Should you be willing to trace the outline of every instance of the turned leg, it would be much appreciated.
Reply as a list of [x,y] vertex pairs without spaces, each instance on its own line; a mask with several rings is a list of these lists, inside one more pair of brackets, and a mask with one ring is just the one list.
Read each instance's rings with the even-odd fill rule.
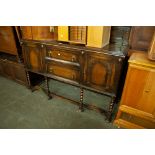
[[46,88],[48,97],[50,97],[47,99],[52,99],[52,98],[49,88],[49,81],[47,77],[45,77]]
[[35,86],[32,86],[31,83],[29,73],[30,72],[26,71],[27,80],[28,84],[28,88],[31,89],[32,93],[33,92],[37,90],[39,89]]
[[28,88],[31,89],[31,84],[29,74],[27,70],[26,72],[27,80],[28,84]]
[[112,97],[111,100],[109,107],[108,114],[107,119],[108,117],[109,122],[110,122],[112,118],[112,114],[115,101],[116,97]]
[[80,107],[79,108],[82,113],[84,111],[83,102],[83,88],[80,88]]

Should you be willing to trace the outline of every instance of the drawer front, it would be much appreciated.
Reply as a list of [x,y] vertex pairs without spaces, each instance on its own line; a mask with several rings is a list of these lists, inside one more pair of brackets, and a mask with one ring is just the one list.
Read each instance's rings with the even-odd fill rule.
[[74,51],[66,50],[55,48],[48,48],[47,51],[46,56],[51,58],[55,58],[58,59],[72,62],[81,63],[81,59],[80,55],[82,54],[81,51]]
[[80,71],[77,69],[69,67],[65,67],[65,66],[53,63],[49,63],[51,64],[47,64],[47,72],[53,75],[61,77],[67,79],[72,80],[78,82],[79,82],[80,78]]

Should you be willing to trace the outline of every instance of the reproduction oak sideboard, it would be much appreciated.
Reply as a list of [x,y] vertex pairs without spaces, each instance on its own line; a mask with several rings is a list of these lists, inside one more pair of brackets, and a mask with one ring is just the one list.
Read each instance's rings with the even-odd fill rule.
[[110,121],[112,115],[113,107],[116,101],[117,97],[120,79],[125,60],[127,53],[127,46],[120,46],[112,44],[107,45],[103,48],[90,48],[78,45],[65,44],[55,41],[50,42],[21,40],[24,62],[27,72],[27,76],[29,71],[43,75],[45,78],[47,86],[47,92],[50,99],[51,97],[51,93],[49,89],[48,80],[50,78],[70,84],[75,86],[80,87],[81,92],[80,93],[80,98],[79,107],[82,112],[85,106],[83,103],[83,90],[85,89],[93,91],[111,97],[111,102],[109,105],[109,111],[102,109],[101,110],[107,117]]

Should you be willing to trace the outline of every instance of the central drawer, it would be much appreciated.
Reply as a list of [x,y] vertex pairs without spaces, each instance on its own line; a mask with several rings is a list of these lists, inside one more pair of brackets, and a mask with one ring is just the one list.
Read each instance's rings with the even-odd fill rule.
[[53,75],[57,76],[70,80],[78,82],[80,81],[80,71],[78,67],[68,66],[66,65],[53,62],[49,62],[51,63],[47,63],[47,73]]
[[72,62],[80,63],[81,61],[81,55],[83,52],[79,50],[74,49],[76,50],[63,49],[63,48],[61,49],[54,47],[49,46],[51,47],[47,47],[46,51],[46,55],[47,57],[54,58],[67,61]]

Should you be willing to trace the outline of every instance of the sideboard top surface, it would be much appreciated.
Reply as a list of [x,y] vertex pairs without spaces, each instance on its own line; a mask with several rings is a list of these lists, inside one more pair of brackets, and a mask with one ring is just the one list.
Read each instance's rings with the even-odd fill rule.
[[128,47],[129,46],[125,46],[113,44],[109,44],[103,47],[103,48],[88,47],[82,46],[84,45],[79,45],[64,43],[56,41],[33,41],[25,40],[21,40],[21,42],[26,43],[42,44],[43,45],[52,46],[68,49],[68,50],[70,49],[75,50],[73,49],[78,50],[84,50],[90,52],[101,53],[109,55],[117,56],[121,57],[125,57],[127,55]]

